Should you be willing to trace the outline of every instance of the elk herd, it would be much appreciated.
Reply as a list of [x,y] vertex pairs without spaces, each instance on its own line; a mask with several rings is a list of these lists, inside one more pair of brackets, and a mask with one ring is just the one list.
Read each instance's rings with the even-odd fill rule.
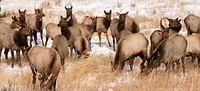
[[[43,18],[45,15],[42,8],[40,9],[35,9],[35,14],[26,14],[26,10],[23,11],[19,10],[19,16],[14,16],[13,15],[11,25],[1,20],[0,23],[0,56],[1,58],[2,49],[5,48],[4,54],[6,59],[8,58],[8,51],[11,50],[12,59],[14,56],[14,51],[16,51],[17,57],[16,62],[18,62],[20,67],[22,65],[20,57],[20,50],[23,54],[26,57],[33,74],[33,78],[32,83],[35,88],[36,76],[37,74],[39,79],[41,88],[50,89],[54,89],[55,91],[56,82],[59,72],[65,62],[65,58],[73,55],[73,49],[76,53],[78,58],[82,57],[86,58],[90,55],[91,47],[91,39],[94,32],[98,32],[99,41],[99,45],[101,48],[101,33],[105,33],[108,44],[109,47],[113,46],[113,51],[116,51],[114,59],[111,63],[111,67],[112,71],[118,70],[121,71],[123,70],[125,63],[129,63],[131,71],[134,62],[134,58],[138,56],[142,59],[140,66],[141,74],[148,75],[154,69],[158,67],[163,63],[166,67],[166,72],[172,68],[181,64],[183,69],[183,73],[185,73],[185,57],[192,57],[193,62],[197,57],[198,61],[198,66],[200,66],[200,34],[200,17],[196,16],[192,14],[188,15],[184,20],[185,25],[187,29],[187,36],[184,36],[178,33],[182,27],[181,20],[177,18],[173,19],[165,17],[160,20],[160,30],[156,30],[152,33],[150,37],[150,42],[147,38],[140,30],[138,23],[132,18],[128,16],[128,12],[124,13],[120,13],[116,12],[117,18],[111,19],[112,14],[112,10],[108,11],[108,12],[104,10],[105,17],[97,17],[85,16],[84,20],[79,24],[75,16],[72,11],[73,7],[65,7],[66,11],[66,17],[60,16],[60,20],[58,24],[53,23],[49,23],[45,26],[46,30],[46,42],[43,41]],[[41,34],[42,46],[38,46],[38,42],[37,31]],[[111,35],[113,40],[113,45],[111,45],[108,35],[108,29],[112,30],[111,31]],[[46,47],[48,43],[50,37],[53,41],[51,48]],[[33,37],[34,38],[35,46],[32,45]],[[148,53],[148,46],[150,46],[150,50]],[[15,65],[11,61],[12,67]],[[30,42],[28,39],[30,36]]]

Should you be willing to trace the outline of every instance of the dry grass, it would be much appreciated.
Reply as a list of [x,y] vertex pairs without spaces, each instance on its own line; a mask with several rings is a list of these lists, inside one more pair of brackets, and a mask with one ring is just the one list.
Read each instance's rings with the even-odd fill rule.
[[[72,90],[83,91],[91,91],[98,90],[103,91],[107,90],[116,91],[134,91],[132,90],[141,91],[161,91],[159,90],[170,91],[174,90],[183,91],[197,91],[199,88],[198,84],[200,84],[199,76],[199,72],[197,69],[193,69],[195,65],[190,63],[191,62],[187,62],[187,68],[185,76],[182,72],[182,69],[179,69],[173,70],[169,72],[165,72],[165,68],[163,65],[160,67],[154,70],[150,75],[143,77],[140,76],[139,64],[141,62],[139,58],[136,58],[134,65],[134,69],[133,72],[130,71],[128,66],[126,64],[124,71],[121,73],[116,72],[112,72],[110,66],[110,61],[113,60],[113,56],[109,55],[107,56],[92,56],[86,59],[78,59],[70,58],[66,60],[65,69],[65,71],[61,70],[57,82],[57,90],[60,91]],[[0,89],[6,91],[33,91],[31,82],[32,80],[32,75],[30,69],[27,69],[28,65],[29,64],[23,63],[24,64],[23,68],[17,68],[17,70],[22,70],[18,72],[11,71],[11,72],[5,70],[8,65],[2,62],[1,66],[2,66],[0,70]],[[39,90],[39,83],[37,80],[36,85],[36,90]]]

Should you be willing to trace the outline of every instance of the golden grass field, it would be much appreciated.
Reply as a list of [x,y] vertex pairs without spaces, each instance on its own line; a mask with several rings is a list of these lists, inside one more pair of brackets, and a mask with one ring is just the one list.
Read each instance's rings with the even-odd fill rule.
[[[147,76],[140,76],[140,71],[139,67],[141,60],[138,58],[135,59],[134,64],[133,71],[130,71],[128,65],[125,65],[124,71],[122,73],[116,72],[111,71],[110,61],[113,60],[113,56],[110,55],[106,56],[95,56],[95,55],[85,59],[80,59],[70,58],[66,59],[65,67],[65,71],[61,70],[57,80],[57,86],[56,90],[59,91],[198,91],[200,82],[199,77],[199,70],[195,68],[197,63],[196,62],[192,63],[188,61],[186,63],[186,72],[185,76],[182,72],[182,68],[177,69],[166,72],[164,65],[156,69],[150,74]],[[0,91],[35,91],[40,90],[38,79],[36,85],[36,89],[32,89],[32,74],[27,62],[23,61],[23,67],[19,68],[17,64],[16,64],[14,69],[10,67],[10,65],[4,60],[1,65],[0,74]],[[9,71],[5,69],[11,70]]]

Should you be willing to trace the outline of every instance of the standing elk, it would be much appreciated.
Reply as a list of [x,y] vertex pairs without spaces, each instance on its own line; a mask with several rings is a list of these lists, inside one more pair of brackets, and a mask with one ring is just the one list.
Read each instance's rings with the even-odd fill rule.
[[198,60],[198,67],[200,67],[200,34],[196,33],[193,33],[193,34],[186,36],[185,37],[188,43],[186,51],[186,56],[192,56],[192,61],[194,61],[197,56]]
[[48,48],[40,46],[33,46],[28,53],[27,57],[29,64],[30,67],[32,72],[33,78],[32,82],[33,86],[33,89],[35,89],[36,77],[37,73],[39,74],[38,78],[40,82],[40,86],[42,89],[51,90],[55,90],[56,88],[56,81],[61,68],[61,59],[58,53],[55,49],[51,48]]
[[[71,56],[72,54],[72,52],[73,48],[74,48],[76,52],[77,52],[79,56],[83,55],[81,54],[89,51],[90,51],[90,45],[88,40],[81,35],[81,31],[75,26],[73,26],[69,27],[68,24],[69,21],[71,17],[67,18],[63,18],[61,15],[61,19],[58,25],[59,26],[61,27],[61,34],[65,36],[67,39],[68,40],[71,52]],[[79,50],[80,49],[82,50]]]
[[91,40],[92,36],[96,29],[96,18],[94,18],[90,17],[91,21],[92,20],[91,24],[85,25],[87,24],[79,24],[77,25],[78,27],[81,31],[82,36],[84,36],[89,42],[91,45]]
[[196,16],[193,14],[189,14],[184,20],[185,25],[187,29],[187,35],[191,35],[193,33],[200,33],[200,17]]
[[78,22],[75,16],[74,17],[74,13],[73,15],[72,12],[73,6],[72,6],[69,8],[68,9],[65,5],[66,13],[66,18],[67,18],[71,17],[68,23],[68,26],[72,26],[78,24]]
[[169,29],[169,35],[170,35],[174,34],[179,33],[180,29],[181,31],[182,24],[179,22],[182,21],[177,18],[175,19],[170,19],[166,17],[165,17],[163,18],[162,18],[160,22],[161,30],[157,30],[152,33],[150,37],[151,45],[150,53],[152,53],[152,52],[158,45],[163,39],[162,33],[165,29]]
[[[123,70],[123,68],[125,64],[126,61],[129,61],[130,68],[132,71],[133,61],[136,56],[140,56],[140,57],[142,60],[141,67],[143,67],[145,62],[147,58],[147,54],[148,42],[147,38],[142,33],[138,33],[132,34],[132,33],[130,34],[126,36],[125,36],[119,40],[117,47],[116,54],[115,53],[114,63],[112,60],[111,63],[112,70],[114,70],[118,69]],[[125,31],[130,31],[128,30],[127,30]]]
[[46,26],[46,39],[45,46],[47,46],[48,41],[49,37],[53,40],[56,36],[61,34],[61,29],[58,25],[57,27],[57,24],[53,23],[48,23]]
[[155,68],[159,67],[161,63],[164,63],[166,66],[166,71],[167,71],[172,67],[170,66],[174,66],[174,63],[180,60],[181,59],[182,59],[182,63],[183,73],[185,73],[185,68],[184,64],[186,53],[187,44],[188,44],[186,39],[181,35],[178,34],[168,35],[169,32],[168,29],[166,31],[162,32],[162,34],[164,38],[164,40],[160,42],[158,46],[155,49],[150,55],[150,56],[147,61],[147,67],[143,66],[141,72],[142,70],[142,74],[148,74]]
[[[11,51],[16,50],[17,56],[17,62],[19,62],[19,66],[21,66],[20,53],[20,48],[22,48],[26,46],[27,46],[27,39],[26,37],[32,34],[31,33],[29,30],[29,29],[21,27],[23,28],[19,29],[19,31],[17,30],[13,30],[9,28],[11,27],[3,27],[2,29],[1,27],[0,34],[0,56],[1,58],[1,53],[3,46],[6,49],[10,49]],[[13,18],[14,21],[16,21],[16,18]],[[13,67],[13,61],[11,66]]]
[[98,32],[99,40],[99,45],[101,48],[101,34],[102,32],[106,34],[106,38],[110,47],[111,47],[111,46],[108,36],[108,29],[110,26],[111,19],[111,15],[112,11],[111,10],[108,12],[107,13],[104,9],[104,12],[106,16],[107,17],[97,17],[96,31]]
[[35,14],[31,14],[26,16],[26,21],[28,25],[29,27],[30,25],[30,29],[33,33],[30,40],[30,45],[33,45],[31,44],[32,40],[32,36],[33,36],[34,38],[35,44],[38,45],[37,40],[37,32],[40,32],[42,43],[43,47],[44,46],[43,37],[42,33],[43,35],[43,29],[42,31],[43,27],[42,24],[43,26],[43,19],[42,18],[46,15],[43,13],[43,9],[42,8],[40,9],[35,9]]
[[117,12],[117,14],[119,17],[119,19],[115,18],[111,21],[110,28],[112,36],[113,42],[113,49],[115,52],[115,39],[117,44],[120,38],[120,32],[125,29],[126,30],[128,30],[132,32],[133,33],[138,33],[140,30],[138,24],[132,19],[134,18],[132,18],[127,15],[128,13],[128,12],[121,14]]
[[58,35],[54,38],[51,48],[54,48],[59,54],[61,58],[61,62],[62,66],[63,66],[65,62],[65,58],[67,58],[69,54],[68,47],[68,41],[65,36],[62,35]]

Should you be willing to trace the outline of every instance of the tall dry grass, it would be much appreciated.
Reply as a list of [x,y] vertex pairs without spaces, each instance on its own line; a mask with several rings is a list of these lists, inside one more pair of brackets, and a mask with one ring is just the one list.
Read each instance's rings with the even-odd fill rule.
[[[186,70],[186,74],[185,75],[182,73],[182,69],[179,69],[173,70],[169,72],[165,72],[165,68],[163,65],[160,67],[154,70],[150,75],[141,77],[140,75],[140,71],[139,66],[141,62],[139,58],[136,58],[135,62],[134,63],[133,71],[129,71],[129,66],[126,65],[124,70],[122,73],[114,72],[111,71],[110,61],[113,60],[113,56],[109,55],[107,56],[92,56],[86,59],[78,59],[70,58],[66,60],[65,69],[65,71],[61,70],[57,81],[57,91],[97,91],[95,90],[102,91],[135,91],[133,90],[140,91],[198,91],[199,89],[198,83],[199,84],[200,84],[199,75],[199,71],[193,67],[195,66],[195,65],[189,62],[187,62]],[[27,63],[23,63],[23,68],[21,68],[17,69],[22,71],[16,72],[6,72],[5,67],[9,66],[3,62],[3,65],[0,70],[0,89],[3,91],[32,91],[32,74],[30,69],[27,69],[28,65]],[[34,90],[39,90],[39,81],[37,80],[36,85],[36,89]]]

